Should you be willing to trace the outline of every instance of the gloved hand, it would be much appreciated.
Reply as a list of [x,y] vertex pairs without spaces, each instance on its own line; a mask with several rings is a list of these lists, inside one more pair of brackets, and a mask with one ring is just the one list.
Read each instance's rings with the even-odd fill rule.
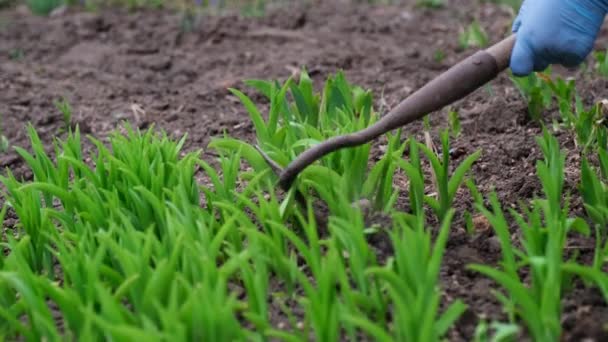
[[534,71],[541,71],[545,69],[551,64],[560,64],[566,67],[575,67],[582,63],[592,50],[596,39],[608,9],[608,0],[524,0],[512,29],[517,35],[511,58],[510,67],[515,76],[525,76]]

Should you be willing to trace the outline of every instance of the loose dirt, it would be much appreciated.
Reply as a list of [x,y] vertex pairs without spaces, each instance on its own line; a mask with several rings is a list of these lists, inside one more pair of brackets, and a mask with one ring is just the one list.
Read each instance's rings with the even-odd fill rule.
[[[64,122],[53,102],[65,97],[74,108],[74,120],[84,133],[103,138],[127,119],[142,128],[154,125],[175,136],[189,135],[186,149],[204,149],[212,137],[224,132],[248,140],[253,139],[253,130],[244,107],[228,92],[227,87],[237,87],[251,94],[241,81],[254,78],[284,80],[305,65],[318,86],[331,74],[343,69],[349,81],[374,90],[377,108],[390,108],[438,74],[476,50],[458,48],[458,33],[474,19],[478,19],[493,43],[510,30],[511,15],[508,9],[491,4],[456,0],[441,9],[416,8],[412,5],[388,6],[353,5],[343,1],[320,2],[310,6],[291,6],[272,10],[264,18],[251,18],[232,14],[199,18],[191,30],[185,30],[181,16],[172,12],[144,10],[132,13],[115,9],[92,13],[71,10],[46,18],[35,17],[18,8],[0,12],[0,107],[2,129],[11,144],[28,147],[25,125],[32,122],[51,151],[52,137],[59,134]],[[541,155],[535,139],[542,131],[526,117],[526,105],[506,75],[502,75],[489,86],[456,103],[463,129],[461,136],[453,141],[455,164],[479,148],[484,152],[472,170],[476,183],[484,194],[495,188],[505,208],[530,199],[541,191],[535,172],[535,162]],[[487,222],[475,217],[476,235],[465,234],[464,220],[459,216],[454,227],[441,275],[447,301],[459,297],[471,307],[450,333],[450,340],[470,340],[480,318],[505,318],[491,290],[493,283],[467,270],[466,265],[472,262],[495,263],[500,256],[500,248]],[[578,287],[567,299],[564,308],[564,340],[608,340],[608,332],[600,330],[608,312],[601,296],[594,291]],[[571,136],[562,133],[558,139],[568,151],[568,190],[576,191],[578,159]],[[578,81],[578,89],[587,101],[597,100],[604,92],[607,82],[592,76]],[[13,152],[0,154],[0,166],[26,178],[30,176],[20,158]],[[470,198],[465,190],[456,200],[458,211],[471,210]],[[445,127],[447,110],[430,116],[434,127]],[[420,135],[421,122],[406,127],[406,133]],[[602,47],[608,36],[603,30],[597,45]],[[442,60],[435,58],[439,51],[446,57]],[[543,114],[548,118],[557,113],[549,111]],[[404,188],[401,204],[408,198]],[[580,210],[580,203],[574,202],[574,210]]]

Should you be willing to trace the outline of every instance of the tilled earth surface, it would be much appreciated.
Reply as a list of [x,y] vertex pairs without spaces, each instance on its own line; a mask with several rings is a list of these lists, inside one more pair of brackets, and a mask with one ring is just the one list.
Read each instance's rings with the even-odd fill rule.
[[[187,149],[204,149],[212,136],[224,133],[248,140],[253,139],[253,130],[244,107],[226,89],[234,86],[247,91],[242,81],[248,79],[286,79],[304,65],[320,87],[325,78],[343,69],[349,81],[374,90],[377,108],[390,108],[450,66],[474,52],[474,48],[462,50],[458,46],[458,34],[473,20],[477,18],[494,43],[509,31],[512,17],[510,10],[492,4],[455,0],[442,9],[422,9],[412,5],[388,6],[352,5],[345,1],[319,2],[311,6],[290,6],[270,11],[264,18],[248,18],[233,14],[200,18],[192,30],[183,30],[182,16],[173,12],[107,10],[96,13],[65,11],[46,18],[35,17],[20,8],[0,11],[0,112],[2,116],[2,130],[12,145],[29,147],[25,124],[33,123],[50,150],[52,139],[64,125],[62,116],[53,102],[65,97],[74,108],[74,120],[84,133],[103,138],[127,119],[142,128],[154,125],[176,136],[188,133]],[[526,117],[526,105],[507,76],[502,75],[485,88],[456,103],[463,129],[461,136],[453,141],[453,162],[458,162],[479,148],[484,153],[473,169],[475,180],[483,194],[495,188],[505,208],[539,195],[541,189],[535,173],[535,162],[541,155],[535,139],[542,131]],[[471,307],[450,333],[450,340],[470,340],[480,318],[505,318],[492,292],[493,283],[466,269],[468,263],[495,263],[500,256],[500,248],[486,220],[475,218],[477,234],[464,233],[464,221],[459,215],[443,263],[442,280],[447,300],[462,298]],[[608,333],[602,330],[608,311],[599,292],[579,287],[564,302],[564,340],[607,340]],[[562,134],[558,138],[567,152],[567,188],[575,194],[578,180],[579,158],[570,135]],[[596,101],[605,95],[606,82],[598,77],[579,75],[578,90],[586,101]],[[30,175],[20,158],[12,151],[0,155],[0,166],[26,178]],[[455,200],[461,212],[472,207],[466,190]],[[447,110],[430,116],[435,127],[445,126]],[[404,130],[420,137],[422,123],[414,123]],[[568,242],[573,246],[593,246],[592,242],[579,239]],[[574,195],[573,210],[581,211],[579,202]],[[603,30],[598,45],[603,44],[608,35]],[[557,113],[549,111],[543,114],[548,118]],[[404,187],[402,202],[408,197]],[[440,51],[445,59],[435,58]]]

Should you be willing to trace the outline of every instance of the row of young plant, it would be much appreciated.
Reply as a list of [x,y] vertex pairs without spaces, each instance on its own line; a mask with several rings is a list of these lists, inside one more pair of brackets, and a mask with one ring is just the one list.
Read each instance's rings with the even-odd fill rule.
[[[585,105],[577,91],[574,79],[564,79],[549,69],[523,78],[511,78],[528,104],[528,113],[533,120],[544,126],[543,115],[551,108],[556,108],[559,114],[545,130],[541,145],[546,162],[537,166],[546,199],[542,202],[534,202],[531,210],[526,210],[528,222],[524,221],[519,214],[512,212],[524,234],[523,246],[529,259],[528,263],[532,272],[530,279],[534,290],[528,298],[519,296],[521,314],[530,329],[537,328],[536,339],[558,339],[560,331],[561,298],[572,288],[575,276],[580,278],[585,285],[598,288],[608,302],[608,276],[605,272],[605,266],[608,261],[608,233],[607,229],[608,183],[608,129],[605,123],[606,99],[596,99],[589,105]],[[573,153],[579,153],[581,161],[579,182],[576,195],[582,198],[586,217],[569,217],[569,201],[571,194],[564,191],[564,153],[559,151],[557,139],[550,134],[551,130],[571,133],[577,148]],[[595,239],[594,257],[591,265],[579,263],[575,258],[563,261],[566,239],[573,229],[578,233]],[[508,273],[512,273],[511,266],[505,266],[505,273],[501,274],[487,268],[487,272],[494,272],[494,278],[502,282],[505,287],[511,288],[510,293],[513,297],[519,285],[509,284]],[[607,63],[603,52],[595,52],[597,62],[594,69],[603,77]],[[513,255],[505,254],[508,237],[504,234],[501,238],[503,246],[503,264],[512,265]],[[535,298],[541,300],[537,312],[526,308],[525,302]],[[506,232],[506,221],[499,215],[493,218],[500,220],[492,224]],[[536,231],[530,231],[530,227],[546,227]],[[545,247],[545,257],[537,257]]]
[[[302,183],[314,187],[330,207],[329,236],[320,237],[312,206],[299,209],[290,198],[278,199],[270,170],[252,147],[232,138],[219,139],[212,144],[220,154],[218,170],[194,153],[180,156],[183,139],[177,142],[149,131],[143,133],[128,128],[128,134],[111,136],[108,147],[92,138],[97,154],[84,155],[78,130],[55,142],[55,160],[45,152],[34,128],[30,126],[31,150],[16,148],[33,172],[33,181],[18,180],[10,173],[0,179],[6,188],[4,214],[11,209],[19,221],[6,235],[0,264],[0,336],[7,339],[18,335],[30,340],[130,339],[143,338],[154,340],[170,338],[215,340],[281,338],[288,340],[307,340],[311,333],[319,340],[334,340],[340,335],[355,336],[362,331],[381,340],[433,340],[444,334],[465,307],[458,301],[447,312],[439,313],[438,272],[453,213],[447,198],[435,202],[425,195],[419,151],[426,148],[413,140],[402,144],[394,135],[386,156],[366,178],[369,147],[350,150],[306,172]],[[322,96],[313,93],[311,80],[304,76],[297,86],[290,82],[281,87],[269,82],[254,82],[272,101],[270,120],[262,121],[248,97],[240,96],[251,111],[261,143],[278,160],[319,138],[368,124],[376,118],[371,109],[371,94],[348,84],[341,74],[328,81]],[[390,232],[396,255],[387,265],[378,263],[366,238],[368,230],[361,210],[352,204],[354,200],[368,194],[377,208],[390,210],[396,198],[389,176],[400,163],[418,179],[410,185],[415,203],[411,213],[398,215]],[[425,226],[424,199],[433,204],[443,223],[439,240],[433,242]],[[270,306],[284,310],[289,322],[284,328],[273,327]],[[301,95],[298,108],[284,101],[288,84],[293,93]],[[195,174],[200,167],[212,183],[207,186],[195,183]],[[407,145],[411,147],[412,163],[398,158]],[[241,172],[244,159],[256,167],[253,173]],[[440,196],[454,196],[455,178]],[[435,157],[438,174],[446,177],[442,163]],[[404,323],[390,328],[389,316]],[[292,115],[292,121],[279,120],[278,115]],[[420,326],[419,317],[430,317]]]
[[[602,114],[601,102],[586,110],[578,97],[574,106],[567,100],[574,99],[574,83],[542,76],[545,85],[557,100],[563,120],[559,124],[574,131],[578,143],[584,154],[583,159],[580,191],[589,217],[572,217],[569,208],[569,196],[564,189],[565,155],[556,138],[546,128],[538,141],[544,158],[537,163],[537,175],[542,185],[543,196],[521,206],[519,210],[509,210],[510,217],[506,216],[494,192],[488,195],[488,208],[472,181],[466,182],[474,196],[476,207],[490,222],[500,240],[503,259],[499,271],[488,265],[471,265],[471,268],[493,279],[505,290],[506,294],[496,293],[509,314],[510,326],[494,322],[493,326],[499,329],[498,335],[515,334],[517,324],[523,324],[527,332],[536,340],[559,340],[561,333],[561,300],[571,288],[576,277],[581,278],[587,285],[598,286],[608,301],[608,276],[603,275],[602,268],[608,259],[608,243],[605,230],[606,223],[607,189],[605,184],[608,167],[608,156],[606,152],[606,128],[599,118]],[[410,219],[405,223],[415,228],[425,220],[424,205],[428,205],[440,221],[452,208],[453,195],[462,184],[464,175],[479,156],[479,152],[474,153],[456,168],[451,168],[449,153],[442,153],[440,158],[432,150],[410,138],[409,162],[402,158],[403,149],[393,149],[397,144],[394,135],[388,134],[388,151],[375,167],[391,171],[384,175],[373,168],[366,180],[376,185],[374,176],[379,174],[390,183],[397,169],[403,170],[410,181],[409,192],[411,211],[404,216]],[[572,234],[590,235],[592,229],[595,234],[596,247],[593,265],[581,265],[575,259],[565,260],[566,239]],[[427,196],[424,191],[424,177],[417,149],[422,150],[430,163],[438,198]],[[298,139],[272,141],[271,137],[258,136],[258,140],[269,154],[281,149],[285,152],[293,151],[298,144]],[[350,185],[360,184],[346,173],[332,183],[338,186],[337,193],[348,193],[353,196]],[[337,159],[365,170],[366,162],[352,163],[356,150],[341,152]],[[514,219],[522,233],[521,241],[511,241],[509,218]],[[450,151],[448,130],[441,133],[442,151]],[[364,115],[356,115],[367,111],[355,108],[346,118],[363,118],[368,124],[372,122]],[[338,130],[347,124],[343,122],[337,127],[332,127],[324,138],[345,132]],[[295,106],[294,115],[317,111],[310,108]],[[385,203],[374,202],[376,210],[380,209],[397,214]],[[599,161],[599,168],[591,167],[587,158],[595,156]],[[328,158],[319,164],[336,170],[341,168],[327,164],[332,158]],[[389,198],[372,192],[362,194],[374,198]],[[532,276],[528,280],[518,276],[525,270]],[[254,107],[248,107],[253,118],[258,116]],[[390,188],[385,182],[382,187],[371,188],[377,191]],[[270,122],[280,120],[271,111]],[[331,98],[331,91],[326,88],[325,97]],[[264,126],[258,117],[256,128]],[[302,174],[302,182],[306,183],[307,175]],[[355,88],[354,94],[361,95],[360,89]],[[347,179],[348,182],[340,184],[339,179]],[[286,122],[294,122],[291,117],[286,117]],[[354,201],[361,199],[355,196],[348,199]],[[361,149],[369,154],[369,146]],[[323,197],[331,203],[332,197]],[[302,80],[308,81],[305,72]],[[242,101],[247,99],[239,92]],[[290,113],[288,106],[283,113]],[[299,139],[310,138],[307,134]],[[484,325],[478,332],[482,334]],[[515,247],[521,244],[522,249]]]
[[[441,339],[467,307],[458,299],[444,311],[439,309],[442,298],[439,270],[455,212],[452,206],[455,193],[465,182],[473,192],[477,207],[491,222],[501,242],[503,258],[499,269],[482,265],[470,266],[498,282],[506,292],[498,294],[511,320],[505,324],[492,323],[499,336],[517,334],[521,325],[536,339],[557,340],[560,334],[560,300],[576,275],[607,293],[608,284],[601,270],[608,250],[602,223],[607,219],[605,180],[608,163],[605,150],[600,149],[601,169],[584,165],[585,203],[596,225],[591,229],[581,218],[568,217],[568,205],[563,203],[564,156],[554,137],[547,133],[538,141],[544,156],[537,169],[545,194],[519,213],[510,211],[522,231],[522,250],[515,247],[508,230],[509,222],[494,194],[489,194],[489,207],[466,174],[480,154],[475,152],[459,165],[451,165],[448,130],[442,133],[440,153],[412,137],[403,141],[400,132],[387,135],[387,149],[379,161],[373,161],[370,145],[338,151],[303,172],[295,186],[305,195],[306,207],[299,207],[293,193],[277,194],[275,175],[252,144],[226,136],[209,144],[220,156],[217,161],[202,161],[199,151],[181,155],[185,137],[176,141],[153,131],[140,132],[127,128],[127,134],[114,134],[107,145],[91,138],[97,148],[91,156],[85,155],[77,129],[55,145],[54,158],[47,154],[33,127],[29,130],[32,151],[16,148],[33,172],[33,181],[18,180],[9,173],[0,179],[6,188],[4,214],[9,210],[17,216],[19,224],[7,231],[0,255],[0,337],[23,336],[26,340],[137,339],[265,340],[272,337],[292,341],[309,340],[335,341],[340,335],[354,339],[363,334],[378,340],[428,341]],[[340,72],[327,80],[321,93],[316,93],[305,70],[297,81],[290,79],[283,83],[254,80],[247,82],[270,102],[269,112],[264,116],[253,101],[240,90],[232,90],[246,108],[253,122],[259,147],[283,166],[310,145],[329,137],[368,126],[377,119],[370,92],[350,84]],[[587,266],[564,260],[565,239],[572,230],[598,233],[595,264]],[[368,238],[380,229],[388,232],[394,254],[388,261],[379,261]],[[370,200],[373,209],[392,216],[390,227],[369,226],[358,203],[363,199]],[[399,193],[393,186],[393,177],[400,172],[408,178],[408,211],[394,209]],[[329,217],[326,225],[316,219],[313,205],[319,200],[328,205]],[[435,239],[427,222],[431,214],[440,225]],[[531,271],[531,286],[518,276],[523,269]],[[478,337],[481,341],[491,337],[481,324]],[[209,185],[194,181],[201,170]]]

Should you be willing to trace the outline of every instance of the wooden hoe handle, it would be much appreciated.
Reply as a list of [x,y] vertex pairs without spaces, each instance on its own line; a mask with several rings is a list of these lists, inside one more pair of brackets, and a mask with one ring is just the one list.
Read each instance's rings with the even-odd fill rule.
[[467,96],[483,85],[492,80],[509,66],[511,52],[515,42],[515,33],[487,49],[479,51],[455,65],[425,85],[403,101],[373,125],[354,133],[333,137],[308,149],[291,162],[279,175],[279,184],[283,189],[288,190],[298,174],[310,164],[328,154],[339,149],[357,146],[367,143],[384,134],[405,125],[441,108]]

